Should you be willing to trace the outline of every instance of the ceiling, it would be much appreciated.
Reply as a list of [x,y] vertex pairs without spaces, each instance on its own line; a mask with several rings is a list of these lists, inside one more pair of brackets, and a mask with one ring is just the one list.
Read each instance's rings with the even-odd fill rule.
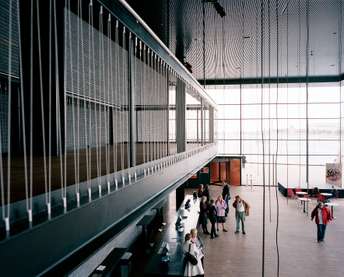
[[[261,64],[263,64],[263,70],[265,78],[277,76],[277,61],[278,63],[278,77],[297,77],[306,75],[306,0],[265,0],[264,5],[263,55],[261,57],[261,9],[259,0],[217,0],[223,6],[227,15],[222,18],[216,11],[212,3],[205,3],[205,80],[217,80],[223,82],[233,79],[260,78],[261,74]],[[340,19],[344,12],[344,0],[309,0],[309,76],[335,76],[343,72],[344,66],[343,58],[340,63],[340,47],[344,55],[343,39],[344,21]],[[194,76],[198,79],[203,79],[203,31],[202,0],[169,0],[169,46],[176,55],[180,57],[185,56],[184,60],[191,65]],[[279,32],[277,48],[277,30],[276,1],[279,3],[278,13]]]

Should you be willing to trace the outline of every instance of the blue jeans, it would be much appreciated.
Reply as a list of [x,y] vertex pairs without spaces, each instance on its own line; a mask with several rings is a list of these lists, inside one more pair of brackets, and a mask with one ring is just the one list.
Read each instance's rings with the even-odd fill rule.
[[245,212],[237,212],[235,213],[236,221],[236,231],[239,231],[240,227],[240,223],[241,221],[242,228],[242,232],[245,232],[245,228],[244,224],[245,218]]
[[318,242],[321,241],[325,240],[324,239],[326,229],[326,225],[324,224],[317,224],[317,238]]

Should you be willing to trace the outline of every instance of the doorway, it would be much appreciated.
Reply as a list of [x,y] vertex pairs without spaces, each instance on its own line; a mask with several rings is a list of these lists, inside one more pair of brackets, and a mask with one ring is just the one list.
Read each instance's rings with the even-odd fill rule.
[[239,158],[216,158],[215,160],[210,163],[210,179],[211,183],[221,183],[224,181],[229,183],[230,185],[239,186],[241,185],[241,159]]

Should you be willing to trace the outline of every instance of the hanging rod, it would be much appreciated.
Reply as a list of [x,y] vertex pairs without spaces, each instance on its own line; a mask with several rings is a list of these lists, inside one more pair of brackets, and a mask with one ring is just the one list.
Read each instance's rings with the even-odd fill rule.
[[99,3],[103,5],[106,9],[124,25],[150,48],[163,59],[166,63],[191,85],[195,88],[201,97],[213,107],[214,107],[216,110],[217,106],[215,102],[206,92],[202,86],[195,78],[175,56],[171,51],[159,38],[147,24],[143,20],[130,6],[126,1],[122,0],[112,1],[114,0],[98,0]]

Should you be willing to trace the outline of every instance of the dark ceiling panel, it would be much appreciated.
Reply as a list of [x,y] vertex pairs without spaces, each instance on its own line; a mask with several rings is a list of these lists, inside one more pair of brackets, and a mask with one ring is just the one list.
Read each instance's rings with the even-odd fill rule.
[[[261,60],[260,53],[261,33],[260,0],[235,0],[231,1],[217,0],[225,9],[227,15],[222,18],[217,13],[212,3],[205,3],[205,50],[206,54],[205,65],[206,70],[205,75],[206,79],[234,79],[259,77]],[[342,15],[344,6],[343,0],[310,0],[309,18],[310,28],[309,76],[331,76],[338,75],[340,69],[339,48],[344,46],[340,41],[340,31],[339,24],[343,25]],[[278,16],[279,24],[279,76],[305,76],[306,72],[306,0],[279,0]],[[202,36],[202,0],[170,0],[170,47],[174,53],[181,52],[187,62],[191,64],[194,76],[198,79],[203,79]],[[265,77],[277,77],[277,35],[276,0],[265,0],[263,68]],[[342,70],[344,67],[344,63],[342,58]]]

